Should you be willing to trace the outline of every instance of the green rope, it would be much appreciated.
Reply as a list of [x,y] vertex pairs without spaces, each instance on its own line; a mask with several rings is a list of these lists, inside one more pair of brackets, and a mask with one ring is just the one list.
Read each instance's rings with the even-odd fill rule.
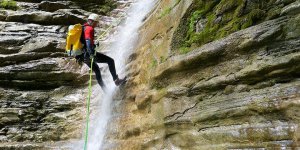
[[[92,58],[91,62],[90,73],[89,86],[89,90],[87,102],[87,108],[86,123],[85,138],[84,146],[84,150],[87,150],[88,135],[89,125],[89,121],[90,107],[90,103],[91,91],[92,75],[92,69],[94,58]],[[103,33],[102,33],[96,41],[100,40],[100,38],[102,38],[113,26],[114,25],[110,25],[108,29]],[[119,25],[120,21],[122,16],[120,16],[118,20],[119,21],[117,25]],[[95,53],[96,55],[96,50]]]
[[91,91],[92,75],[92,69],[94,58],[92,58],[91,62],[90,73],[89,86],[89,90],[87,102],[87,109],[86,122],[86,126],[85,137],[84,150],[87,150],[88,132],[89,126],[89,121],[90,107],[90,103]]

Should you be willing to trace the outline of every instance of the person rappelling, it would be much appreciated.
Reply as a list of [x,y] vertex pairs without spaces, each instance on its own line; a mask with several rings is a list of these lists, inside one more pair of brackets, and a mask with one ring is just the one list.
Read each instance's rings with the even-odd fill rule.
[[83,26],[79,24],[73,25],[75,26],[70,26],[69,29],[66,48],[67,52],[70,56],[75,56],[76,60],[80,63],[84,62],[89,68],[92,68],[92,71],[96,74],[96,78],[98,83],[104,91],[106,86],[105,85],[102,79],[100,69],[97,63],[107,63],[109,67],[109,70],[113,78],[115,85],[118,86],[126,82],[126,76],[122,79],[119,78],[116,72],[114,60],[110,57],[99,52],[96,52],[95,49],[96,47],[94,39],[95,39],[95,35],[94,37],[95,32],[94,28],[98,25],[99,17],[97,14],[90,14],[87,21]]

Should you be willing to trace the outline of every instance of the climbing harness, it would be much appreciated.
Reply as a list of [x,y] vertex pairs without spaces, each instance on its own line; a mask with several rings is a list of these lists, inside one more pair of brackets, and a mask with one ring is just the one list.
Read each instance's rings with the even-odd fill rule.
[[[89,86],[87,102],[86,107],[87,107],[86,122],[85,139],[84,146],[84,150],[87,150],[88,135],[89,127],[89,123],[90,107],[90,99],[92,91],[91,91],[92,75],[92,66],[94,65],[92,65],[94,61],[94,57],[92,57],[91,62],[90,72],[89,77],[90,77],[89,80]],[[97,42],[102,38],[108,33],[110,32],[108,31],[112,29],[114,24],[112,24],[97,38],[96,42],[97,40]],[[120,16],[117,20],[118,22],[116,26],[118,26],[121,22],[122,17],[126,16],[124,15]],[[96,50],[95,49],[95,53],[94,55],[96,54]]]

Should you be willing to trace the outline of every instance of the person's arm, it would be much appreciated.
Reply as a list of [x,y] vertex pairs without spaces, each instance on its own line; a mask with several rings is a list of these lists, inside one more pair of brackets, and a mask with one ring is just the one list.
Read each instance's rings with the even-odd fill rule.
[[94,56],[95,52],[94,47],[91,40],[94,35],[93,34],[94,30],[91,28],[89,29],[88,29],[84,32],[86,32],[85,34],[85,38],[87,51],[90,56]]
[[92,44],[90,39],[86,39],[86,44],[87,52],[88,52],[90,56],[94,56],[95,52],[94,47]]

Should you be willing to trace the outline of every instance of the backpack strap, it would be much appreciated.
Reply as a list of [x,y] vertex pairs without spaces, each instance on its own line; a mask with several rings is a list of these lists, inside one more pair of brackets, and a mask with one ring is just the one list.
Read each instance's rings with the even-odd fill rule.
[[86,26],[82,25],[82,31],[80,39],[80,41],[83,45],[83,49],[86,49],[85,36],[85,27]]

